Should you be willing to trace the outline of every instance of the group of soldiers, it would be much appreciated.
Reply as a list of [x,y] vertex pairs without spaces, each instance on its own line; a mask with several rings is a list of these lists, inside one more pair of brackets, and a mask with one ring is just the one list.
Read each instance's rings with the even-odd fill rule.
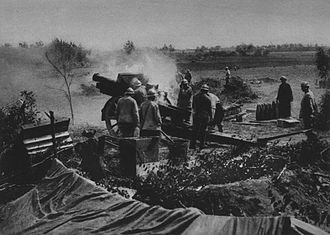
[[[301,88],[304,93],[304,95],[301,101],[301,107],[299,117],[302,121],[305,129],[310,129],[313,125],[313,121],[318,111],[317,105],[313,94],[311,90],[308,82],[301,82]],[[293,96],[291,86],[287,82],[287,77],[283,76],[279,79],[281,80],[281,84],[279,87],[277,97],[276,99],[278,103],[279,114],[279,118],[286,118],[291,116],[291,103],[293,100]]]
[[224,115],[224,111],[219,99],[217,96],[209,92],[209,86],[206,84],[202,85],[200,91],[194,97],[192,89],[190,85],[190,81],[185,78],[181,80],[179,95],[178,93],[177,107],[186,111],[188,115],[182,117],[182,124],[186,124],[190,125],[191,121],[191,117],[193,116],[193,137],[191,143],[191,148],[196,148],[196,140],[199,140],[200,148],[204,148],[207,129],[210,127],[210,130],[215,130],[215,126],[217,126],[219,131],[222,132],[222,122]]
[[[135,80],[126,91],[123,97],[121,97],[118,101],[116,109],[116,116],[118,127],[121,137],[138,137],[139,135],[143,137],[152,136],[161,136],[161,127],[162,121],[157,100],[157,91],[152,88],[147,91],[140,81]],[[208,126],[214,131],[217,125],[219,131],[222,131],[222,125],[221,125],[224,114],[222,106],[217,96],[209,92],[209,87],[205,84],[201,87],[200,92],[194,96],[191,86],[191,73],[188,71],[180,83],[180,90],[178,95],[177,106],[179,109],[184,110],[187,115],[181,117],[181,123],[190,125],[193,116],[193,127],[194,133],[191,144],[191,148],[195,148],[196,140],[199,140],[201,149],[205,147],[205,138]]]
[[136,89],[134,90],[130,87],[127,89],[123,97],[118,100],[116,111],[116,116],[118,127],[121,137],[136,137],[140,135],[145,137],[150,136],[161,136],[161,126],[162,122],[160,113],[158,105],[156,100],[157,96],[157,92],[153,89],[149,89],[147,93],[146,90],[142,85],[140,81],[139,83],[134,84]]
[[[157,100],[157,93],[155,89],[147,90],[138,79],[132,85],[125,93],[124,97],[120,98],[117,105],[116,114],[119,130],[122,137],[153,136],[161,136],[161,127],[162,121]],[[181,124],[191,125],[191,118],[193,125],[193,133],[191,144],[191,148],[195,148],[197,140],[199,140],[199,147],[204,149],[207,130],[214,131],[216,126],[221,133],[223,131],[222,122],[224,115],[224,109],[217,96],[209,92],[209,86],[205,83],[195,96],[191,86],[191,74],[189,69],[180,83],[180,88],[177,101],[177,108],[185,111],[186,115],[181,116]],[[311,128],[313,124],[313,119],[317,112],[317,107],[313,93],[310,91],[308,82],[303,82],[301,86],[304,96],[301,102],[301,108],[299,117],[301,118],[306,129]],[[287,82],[287,78],[282,76],[276,99],[279,105],[279,118],[286,118],[291,116],[291,104],[293,97],[291,86]]]

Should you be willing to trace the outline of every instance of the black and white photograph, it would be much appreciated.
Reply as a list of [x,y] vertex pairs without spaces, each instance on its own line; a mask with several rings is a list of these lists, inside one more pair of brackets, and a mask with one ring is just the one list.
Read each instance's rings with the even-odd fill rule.
[[211,235],[330,235],[330,0],[44,0],[0,0],[0,234],[122,234],[151,235],[156,234]]

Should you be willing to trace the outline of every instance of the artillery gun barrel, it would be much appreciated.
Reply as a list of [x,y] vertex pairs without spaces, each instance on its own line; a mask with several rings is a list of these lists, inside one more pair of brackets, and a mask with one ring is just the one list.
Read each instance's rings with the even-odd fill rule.
[[97,73],[95,73],[92,78],[93,81],[96,81],[96,89],[97,87],[100,91],[102,93],[113,97],[122,96],[129,86],[129,85],[122,82],[119,82],[113,79],[102,76]]

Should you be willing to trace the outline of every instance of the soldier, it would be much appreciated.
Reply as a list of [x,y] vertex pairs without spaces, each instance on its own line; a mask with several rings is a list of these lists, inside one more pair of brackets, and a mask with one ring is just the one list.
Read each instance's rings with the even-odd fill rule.
[[187,80],[189,84],[191,84],[192,76],[192,75],[189,69],[188,68],[185,74],[184,79],[186,79]]
[[209,130],[210,132],[214,132],[215,130],[215,126],[217,125],[219,132],[223,132],[222,123],[224,115],[224,110],[219,98],[215,94],[209,93],[207,94],[211,97],[212,111],[212,121],[210,124]]
[[156,92],[154,89],[150,89],[148,92],[147,96],[148,100],[142,103],[140,111],[141,123],[141,136],[160,136],[161,134],[161,126],[162,122],[160,113],[158,105],[156,101]]
[[134,88],[134,93],[132,97],[136,100],[138,107],[146,100],[146,94],[147,96],[146,87],[137,79],[136,79],[132,82],[133,90]]
[[197,138],[200,142],[200,147],[201,149],[205,147],[206,130],[209,123],[212,117],[212,110],[211,99],[208,94],[209,89],[208,85],[204,84],[201,88],[200,92],[196,95],[193,98],[193,109],[194,113],[193,120],[193,127],[194,131],[193,138],[191,144],[191,148],[195,148]]
[[228,85],[229,83],[230,77],[231,79],[231,73],[229,69],[229,67],[227,67],[225,68],[226,74],[225,73],[226,84],[224,85]]
[[191,121],[192,102],[193,93],[192,89],[189,85],[187,80],[185,79],[183,79],[180,86],[180,89],[178,97],[177,104],[178,107],[187,111],[188,111],[186,115],[182,118],[182,123],[190,125]]
[[304,93],[305,93],[302,99],[301,104],[300,114],[299,117],[303,120],[304,128],[304,129],[308,129],[311,128],[313,123],[312,123],[314,118],[318,111],[317,109],[317,105],[313,94],[309,89],[309,83],[307,82],[302,82],[301,84],[301,88]]
[[279,118],[286,118],[291,116],[291,103],[293,100],[292,90],[290,85],[287,83],[287,79],[285,76],[281,76],[280,80],[282,82],[280,86],[279,85],[278,94],[276,99],[279,103]]
[[130,96],[134,95],[134,91],[132,88],[128,88],[123,97],[119,99],[116,110],[116,114],[118,125],[119,130],[122,137],[134,137],[134,134],[135,130],[139,125],[140,120],[139,117],[137,102]]

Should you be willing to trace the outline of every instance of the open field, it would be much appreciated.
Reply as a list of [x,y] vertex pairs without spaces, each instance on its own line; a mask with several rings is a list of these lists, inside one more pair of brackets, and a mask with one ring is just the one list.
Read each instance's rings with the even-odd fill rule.
[[[310,84],[316,98],[318,100],[325,90],[324,89],[320,89],[315,84],[315,82],[318,78],[315,66],[309,65],[294,65],[296,66],[274,67],[268,67],[248,68],[240,69],[237,71],[231,71],[232,76],[238,76],[244,79],[258,94],[260,98],[250,103],[245,104],[244,107],[255,108],[257,103],[268,103],[274,101],[277,95],[277,91],[280,84],[279,78],[283,75],[288,77],[288,82],[292,87],[294,99],[292,106],[292,116],[298,118],[300,107],[300,102],[303,95],[300,87],[301,81],[308,81]],[[193,81],[197,81],[208,78],[221,79],[221,81],[225,82],[225,72],[222,70],[204,70],[200,71],[193,71]]]
[[310,65],[314,64],[315,58],[314,59],[315,52],[311,51],[301,52],[295,51],[297,52],[272,52],[267,56],[232,56],[220,57],[213,59],[209,60],[202,57],[199,58],[195,56],[187,56],[184,58],[177,61],[178,67],[181,68],[189,68],[193,71],[214,70],[224,69],[227,66],[238,66],[241,68],[266,67],[275,67],[297,65]]

